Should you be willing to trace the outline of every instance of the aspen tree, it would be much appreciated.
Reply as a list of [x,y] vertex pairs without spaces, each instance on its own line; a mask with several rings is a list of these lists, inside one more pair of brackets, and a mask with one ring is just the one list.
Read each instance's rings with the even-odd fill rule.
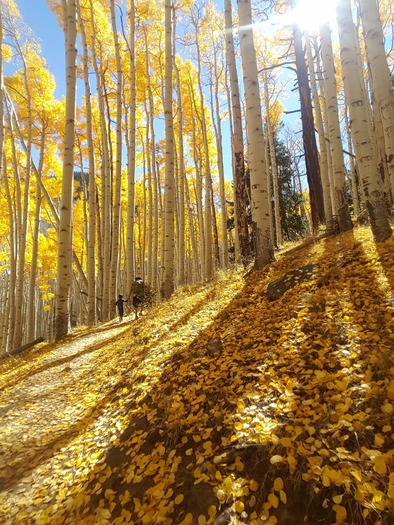
[[[318,137],[319,143],[319,160],[323,194],[326,225],[326,231],[330,234],[334,232],[333,213],[333,204],[331,196],[332,190],[331,188],[329,168],[329,155],[326,138],[321,107],[320,102],[316,76],[314,68],[314,63],[310,41],[306,33],[306,47],[308,66],[313,100],[314,104],[314,112]],[[318,69],[318,76],[319,74],[319,67]]]
[[359,194],[357,181],[355,157],[353,153],[353,145],[351,135],[349,118],[348,113],[348,105],[345,99],[345,109],[344,113],[345,119],[345,125],[347,141],[347,148],[350,159],[349,158],[350,172],[350,176],[351,190],[353,205],[353,212],[356,218],[360,213]]
[[27,341],[31,341],[35,338],[36,310],[35,305],[38,258],[39,257],[38,248],[39,228],[40,224],[41,210],[42,192],[40,183],[38,178],[41,178],[44,163],[44,159],[46,135],[46,124],[43,122],[41,133],[39,159],[37,171],[35,174],[36,180],[36,186],[34,224],[32,234],[32,255],[31,259],[29,280],[27,298],[27,306],[26,323]]
[[349,0],[339,0],[336,7],[336,12],[340,44],[340,51],[345,94],[348,101],[351,123],[351,130],[362,187],[374,237],[377,242],[382,242],[391,236],[392,231],[387,216],[386,205],[382,188],[382,183],[376,145],[370,136],[368,123],[369,119],[359,73],[357,58],[357,38]]
[[239,241],[239,247],[242,261],[244,265],[248,264],[251,258],[247,216],[245,167],[241,109],[239,87],[234,47],[233,28],[231,0],[225,0],[226,55],[227,66],[229,71],[231,95],[232,123],[233,130],[232,137],[232,142],[234,190],[234,201],[237,241]]
[[89,170],[89,212],[87,242],[87,264],[88,296],[87,300],[88,316],[88,322],[90,325],[95,324],[96,320],[96,222],[97,213],[96,206],[96,174],[94,150],[93,135],[93,120],[91,98],[91,90],[89,77],[88,44],[84,21],[81,15],[81,9],[80,0],[77,0],[77,8],[83,51],[82,59],[83,67],[83,75],[85,91],[86,127],[88,148]]
[[172,11],[173,7],[172,0],[165,0],[165,95],[164,102],[166,147],[165,156],[165,199],[164,222],[164,244],[163,277],[161,288],[161,294],[163,298],[169,298],[172,294],[174,290],[174,251],[175,247],[174,228],[174,220],[175,208],[174,197],[175,193],[174,182],[174,141],[173,118],[172,100],[173,84],[172,78],[173,66],[172,25]]
[[251,5],[249,0],[238,0],[239,27],[240,47],[241,51],[243,75],[246,103],[246,121],[248,144],[248,156],[251,184],[251,206],[255,247],[255,268],[260,269],[273,258],[273,247],[270,230],[269,196],[267,190],[266,161],[264,151],[264,139],[262,125],[261,106],[255,47],[253,35]]
[[324,76],[324,86],[326,105],[326,116],[328,124],[329,137],[331,152],[333,175],[333,194],[335,202],[334,207],[336,217],[333,217],[338,221],[339,231],[343,232],[352,229],[352,223],[348,206],[345,194],[345,167],[343,155],[343,148],[339,120],[337,93],[337,87],[336,83],[330,29],[328,24],[323,24],[320,29],[320,36],[322,49],[321,53],[322,57]]
[[179,284],[184,284],[186,281],[186,269],[185,260],[186,256],[185,243],[185,216],[186,184],[187,184],[185,172],[183,129],[184,122],[183,117],[182,95],[180,73],[179,66],[175,63],[176,84],[177,94],[177,119],[178,127],[177,131],[178,147],[179,152],[178,157],[178,176],[179,214],[178,239],[178,280]]
[[75,108],[76,91],[76,0],[63,0],[63,9],[66,55],[66,109],[64,133],[64,146],[62,189],[60,213],[58,249],[56,303],[56,319],[55,337],[58,341],[68,335],[70,320],[70,307],[69,302],[72,277],[72,206],[74,163]]
[[122,167],[122,82],[123,74],[122,72],[120,48],[115,12],[115,5],[114,0],[110,0],[111,20],[114,43],[116,64],[116,146],[115,169],[115,184],[113,208],[112,237],[111,264],[110,291],[109,295],[111,308],[110,307],[111,317],[115,315],[115,299],[117,296],[118,268],[120,248],[120,229],[121,207],[121,189]]
[[[269,154],[272,177],[274,204],[274,216],[275,222],[276,242],[278,246],[282,245],[282,232],[279,205],[279,203],[278,169],[277,168],[274,135],[272,127],[270,112],[270,104],[268,88],[267,71],[264,71],[263,79],[265,104],[266,110],[266,130],[267,140],[269,148],[268,154],[265,155],[267,159]],[[269,180],[268,182],[269,189],[268,190],[269,196],[271,184]],[[269,203],[272,203],[271,198],[269,198]],[[270,215],[272,217],[272,209]],[[269,177],[269,170],[268,175]]]
[[134,279],[135,265],[134,227],[135,217],[135,182],[136,160],[136,70],[135,47],[135,11],[136,9],[134,0],[129,0],[129,9],[128,14],[129,30],[128,49],[130,64],[130,74],[128,79],[130,91],[127,126],[128,124],[127,143],[127,179],[128,183],[127,198],[127,215],[126,238],[126,281],[129,287]]
[[384,36],[377,3],[376,0],[360,0],[361,16],[361,20],[363,25],[365,45],[372,86],[372,95],[376,100],[379,109],[384,136],[384,141],[387,164],[389,173],[392,198],[394,197],[394,95],[393,84],[386,57],[384,46]]

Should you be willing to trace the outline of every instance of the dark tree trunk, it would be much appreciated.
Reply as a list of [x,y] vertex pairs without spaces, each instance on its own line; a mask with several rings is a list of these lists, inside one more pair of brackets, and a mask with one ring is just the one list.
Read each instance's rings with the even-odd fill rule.
[[314,232],[317,231],[319,223],[325,223],[323,193],[321,179],[318,152],[316,139],[310,88],[304,50],[302,44],[302,36],[300,28],[296,24],[293,28],[294,47],[295,51],[296,63],[298,86],[300,97],[303,140],[307,177],[309,187],[312,222]]

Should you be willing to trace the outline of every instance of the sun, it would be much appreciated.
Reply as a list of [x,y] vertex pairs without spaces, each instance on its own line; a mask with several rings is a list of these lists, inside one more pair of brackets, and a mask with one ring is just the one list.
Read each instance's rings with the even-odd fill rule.
[[332,25],[335,23],[335,7],[338,0],[298,0],[297,4],[293,10],[289,14],[292,23],[296,23],[300,26],[302,30],[307,30],[311,32],[315,31],[322,25],[328,22]]

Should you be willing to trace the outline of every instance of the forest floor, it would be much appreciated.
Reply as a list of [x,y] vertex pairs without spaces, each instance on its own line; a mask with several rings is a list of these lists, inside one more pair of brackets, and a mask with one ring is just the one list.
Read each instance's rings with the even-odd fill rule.
[[366,227],[283,252],[274,263],[247,276],[240,271],[224,273],[206,285],[184,288],[167,302],[150,309],[137,322],[130,318],[75,332],[60,344],[43,344],[20,355],[0,360],[0,524],[76,525],[165,524],[181,525],[268,524],[290,525],[367,524],[394,524],[394,238],[375,246]]

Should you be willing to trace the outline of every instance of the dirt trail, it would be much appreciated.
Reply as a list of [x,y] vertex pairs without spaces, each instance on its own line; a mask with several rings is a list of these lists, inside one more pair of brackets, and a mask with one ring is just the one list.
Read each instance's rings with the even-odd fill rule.
[[[8,505],[22,497],[28,499],[33,490],[36,494],[37,484],[43,484],[47,473],[52,476],[58,462],[60,470],[66,459],[62,450],[79,432],[86,419],[86,402],[97,389],[95,374],[108,365],[103,348],[110,343],[120,340],[130,328],[130,323],[116,324],[112,322],[91,333],[73,337],[70,341],[54,348],[51,352],[41,355],[41,350],[31,351],[27,359],[23,356],[19,357],[20,366],[12,369],[8,375],[7,386],[0,395],[0,506],[5,495]],[[4,516],[0,510],[0,523],[17,524],[15,516]],[[42,502],[47,504],[52,495],[45,494]],[[7,365],[3,362],[3,379],[5,379]]]

